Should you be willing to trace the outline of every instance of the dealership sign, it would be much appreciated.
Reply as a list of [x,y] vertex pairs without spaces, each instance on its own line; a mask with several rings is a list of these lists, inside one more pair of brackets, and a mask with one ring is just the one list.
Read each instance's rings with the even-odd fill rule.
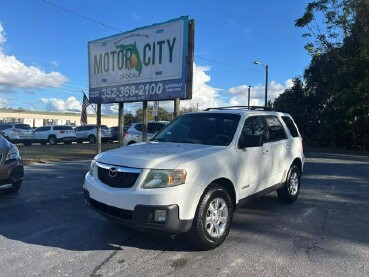
[[[180,18],[163,23],[137,29],[109,37],[88,42],[89,62],[89,102],[94,103],[103,103],[169,100],[178,98],[183,99],[190,99],[192,88],[189,88],[188,80],[187,75],[189,71],[188,55],[189,51],[189,22],[188,17],[180,17]],[[192,71],[192,62],[190,66]]]

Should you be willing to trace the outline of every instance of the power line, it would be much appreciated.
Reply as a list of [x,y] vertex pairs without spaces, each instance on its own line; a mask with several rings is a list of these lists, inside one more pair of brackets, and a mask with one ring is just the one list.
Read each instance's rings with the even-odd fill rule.
[[222,62],[212,60],[197,56],[196,54],[195,56],[196,58],[207,61],[214,63],[228,66],[238,68],[245,69],[249,70],[260,71],[259,69],[255,69],[253,68],[240,66]]
[[101,22],[88,17],[73,11],[60,6],[45,0],[40,0],[43,1],[45,3],[46,3],[60,9],[73,14],[77,16],[81,17],[85,19],[101,25],[108,28],[112,29],[119,32],[123,32],[123,31],[114,27]]
[[[45,3],[53,6],[66,12],[71,13],[77,16],[85,19],[95,23],[111,29],[119,32],[123,32],[123,31],[119,29],[96,20],[78,13],[63,7],[50,2],[46,0],[40,0]],[[245,69],[247,70],[260,71],[260,70],[248,67],[245,67],[217,61],[204,58],[200,57],[195,55],[196,58],[210,62],[214,63],[231,67]]]

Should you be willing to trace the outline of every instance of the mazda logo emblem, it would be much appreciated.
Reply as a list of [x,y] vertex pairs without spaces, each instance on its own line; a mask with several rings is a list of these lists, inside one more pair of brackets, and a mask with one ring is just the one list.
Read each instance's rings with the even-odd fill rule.
[[116,167],[111,167],[109,170],[109,176],[113,178],[116,177],[116,176],[118,172]]

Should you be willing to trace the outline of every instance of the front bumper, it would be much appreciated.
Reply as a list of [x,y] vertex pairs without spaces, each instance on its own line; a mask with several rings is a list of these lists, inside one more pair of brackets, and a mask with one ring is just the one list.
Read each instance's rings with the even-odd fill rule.
[[[139,205],[135,206],[134,210],[129,210],[117,208],[97,201],[91,198],[89,192],[84,188],[85,201],[88,206],[98,212],[105,216],[126,226],[141,230],[154,230],[172,233],[183,233],[188,231],[192,224],[192,220],[179,220],[179,209],[178,205]],[[154,220],[155,210],[165,210],[167,215],[165,223],[159,223]]]
[[19,161],[14,163],[2,165],[0,166],[2,167],[0,177],[0,190],[5,189],[10,187],[15,183],[20,182],[23,180],[24,176],[24,169],[23,164]]

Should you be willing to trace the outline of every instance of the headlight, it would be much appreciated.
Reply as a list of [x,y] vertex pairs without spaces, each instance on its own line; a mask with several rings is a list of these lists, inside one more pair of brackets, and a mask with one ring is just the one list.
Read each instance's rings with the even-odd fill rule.
[[91,177],[95,177],[94,176],[96,165],[96,160],[94,159],[91,161],[89,173]]
[[20,154],[18,148],[15,146],[13,146],[8,153],[6,157],[6,162],[7,160],[20,159]]
[[186,175],[187,174],[185,170],[150,170],[150,171],[143,184],[142,187],[148,189],[155,188],[159,188],[170,187],[180,185],[185,183]]

